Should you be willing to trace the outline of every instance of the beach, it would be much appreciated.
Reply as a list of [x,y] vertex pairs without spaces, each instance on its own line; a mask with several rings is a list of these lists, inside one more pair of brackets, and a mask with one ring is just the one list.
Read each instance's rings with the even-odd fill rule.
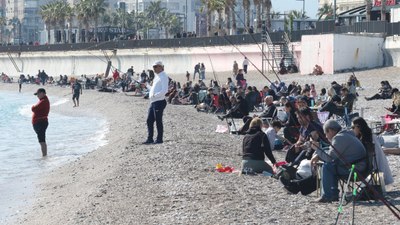
[[[241,161],[240,155],[243,136],[215,133],[218,124],[224,124],[213,114],[199,113],[191,106],[168,105],[164,113],[164,143],[156,145],[140,145],[146,138],[146,119],[149,102],[141,97],[128,96],[123,93],[103,93],[93,90],[84,90],[80,100],[80,107],[73,108],[71,100],[59,107],[60,113],[71,115],[90,115],[96,117],[104,117],[109,125],[106,145],[71,162],[42,175],[41,179],[35,182],[34,196],[24,196],[33,199],[33,203],[25,206],[13,215],[10,224],[201,224],[331,224],[335,221],[338,204],[319,204],[311,202],[317,198],[315,192],[307,196],[287,194],[279,180],[262,176],[249,176],[215,172],[215,164],[220,163],[239,169]],[[380,86],[380,80],[388,80],[393,87],[400,87],[400,68],[388,67],[377,69],[354,72],[364,89],[359,91],[359,97],[356,106],[356,111],[364,107],[364,118],[377,119],[388,112],[382,107],[391,107],[391,100],[366,101],[363,97],[373,95]],[[356,224],[396,224],[399,220],[380,202],[360,202],[356,204],[355,219]],[[292,81],[296,81],[301,85],[314,83],[318,92],[323,87],[328,87],[333,80],[342,83],[346,82],[351,72],[332,75],[312,76],[295,74],[283,75],[279,77],[288,84]],[[388,199],[396,204],[400,198],[398,174],[400,169],[398,156],[387,156],[396,182],[386,188]],[[250,84],[260,89],[269,83],[257,72],[253,71],[244,76]],[[71,89],[54,86],[45,87],[49,96],[70,96]],[[351,205],[344,206],[342,223],[351,223]],[[184,74],[173,74],[165,64],[166,73],[173,79],[183,82],[185,78]],[[1,83],[0,90],[17,91],[19,85]],[[224,84],[231,73],[216,73],[216,79]],[[21,91],[33,93],[39,87],[35,85],[24,85]],[[283,161],[286,152],[276,151],[274,155],[278,161]],[[207,84],[214,75],[207,72]],[[52,154],[52,148],[48,145],[49,158]],[[270,73],[269,78],[273,81],[277,78]]]

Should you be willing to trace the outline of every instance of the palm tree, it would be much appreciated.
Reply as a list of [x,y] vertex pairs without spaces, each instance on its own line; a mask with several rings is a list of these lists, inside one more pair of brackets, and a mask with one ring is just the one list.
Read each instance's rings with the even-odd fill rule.
[[243,0],[243,7],[245,12],[244,25],[247,30],[250,26],[250,16],[251,12],[250,11],[250,0]]
[[106,5],[105,0],[86,0],[84,1],[88,1],[89,8],[87,8],[89,13],[89,17],[93,22],[94,20],[94,38],[97,42],[98,41],[97,32],[98,25],[98,21],[101,15],[105,13],[106,9]]
[[203,4],[201,11],[203,12],[206,11],[207,17],[207,36],[210,36],[210,33],[214,33],[214,28],[212,20],[212,14],[216,12],[218,13],[218,26],[220,29],[222,22],[222,11],[224,10],[225,6],[225,0],[202,0],[202,4]]
[[270,19],[280,19],[281,17],[281,13],[279,12],[271,11],[270,17],[272,18]]
[[75,10],[77,17],[77,19],[81,22],[77,23],[79,24],[79,29],[78,27],[79,34],[82,34],[81,33],[81,24],[83,24],[85,28],[85,40],[82,40],[80,35],[79,36],[80,40],[77,42],[89,42],[89,26],[90,16],[88,13],[88,1],[86,0],[82,0],[75,6]]
[[129,13],[122,9],[117,9],[115,13],[114,11],[111,16],[111,21],[112,25],[118,26],[121,28],[123,36],[124,34],[125,36],[125,30],[128,26],[128,24],[127,22],[129,17]]
[[51,37],[50,33],[51,27],[55,22],[54,7],[54,3],[52,2],[50,2],[40,7],[40,14],[44,23],[45,23],[47,30],[47,43],[51,43],[50,39]]
[[6,17],[2,16],[0,18],[0,28],[1,26],[0,30],[1,34],[0,35],[0,44],[3,44],[3,37],[5,32],[5,28],[7,24],[7,20]]
[[236,34],[236,27],[237,29],[236,20],[236,14],[235,10],[236,4],[236,0],[225,0],[225,10],[224,8],[225,13],[226,23],[225,22],[226,28],[226,29],[225,33],[230,34]]
[[75,16],[74,9],[71,5],[67,4],[64,9],[65,11],[65,18],[68,24],[68,42],[71,43],[72,43],[72,25],[74,17]]
[[171,33],[177,33],[181,31],[181,27],[182,27],[178,18],[176,15],[172,14],[167,10],[162,10],[159,16],[160,24],[164,29],[165,33],[165,37],[168,38],[170,32]]
[[223,15],[225,14],[224,9],[225,11],[225,4],[224,0],[219,0],[221,1],[216,1],[214,6],[213,7],[217,13],[218,17],[218,21],[217,28],[218,26],[217,32],[218,32],[222,31],[222,35],[224,35],[226,34],[224,29],[222,29],[224,26],[224,20]]
[[366,21],[370,21],[371,17],[372,1],[373,0],[365,0],[366,4]]
[[386,21],[386,0],[381,0],[381,21]]
[[271,27],[271,13],[272,5],[271,0],[262,0],[265,1],[262,5],[262,10],[266,16],[263,18],[266,18],[266,26],[269,30]]
[[328,5],[326,2],[322,7],[318,9],[317,16],[319,16],[318,19],[318,21],[321,20],[322,17],[325,16],[325,20],[332,19],[333,19],[333,10],[334,12],[332,4]]
[[54,3],[53,8],[55,17],[56,25],[58,25],[61,31],[61,43],[65,43],[65,38],[64,34],[66,21],[67,19],[70,15],[67,15],[68,13],[72,11],[72,10],[69,4],[66,2],[59,0],[55,2]]
[[[12,26],[11,32],[12,30],[12,32],[13,37],[14,41],[17,35],[17,30],[18,32],[19,37],[20,35],[20,31],[18,31],[20,28],[21,24],[20,20],[16,17],[14,17],[8,21],[8,24]],[[21,40],[18,41],[21,42]]]
[[290,13],[288,14],[293,16],[293,19],[301,19],[305,18],[303,19],[309,18],[308,15],[307,17],[305,11],[303,15],[303,12],[297,10],[293,10],[289,12]]

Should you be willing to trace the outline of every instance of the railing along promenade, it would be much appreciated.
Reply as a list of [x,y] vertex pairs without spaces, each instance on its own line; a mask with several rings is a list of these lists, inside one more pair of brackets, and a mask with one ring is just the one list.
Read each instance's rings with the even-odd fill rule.
[[[0,52],[26,52],[49,51],[72,51],[95,50],[131,49],[144,48],[169,48],[192,47],[221,46],[251,44],[259,44],[261,41],[261,36],[260,32],[255,34],[250,34],[207,37],[163,39],[135,40],[122,40],[94,43],[57,44],[43,45],[33,46],[35,45],[16,45],[0,46]],[[396,23],[390,23],[383,21],[360,22],[347,26],[335,26],[333,21],[321,21],[316,23],[315,29],[294,31],[290,32],[289,36],[292,42],[301,41],[301,35],[310,35],[336,33],[340,34],[347,33],[380,33],[389,36],[400,34],[400,22]],[[283,31],[269,33],[272,42],[283,42]]]

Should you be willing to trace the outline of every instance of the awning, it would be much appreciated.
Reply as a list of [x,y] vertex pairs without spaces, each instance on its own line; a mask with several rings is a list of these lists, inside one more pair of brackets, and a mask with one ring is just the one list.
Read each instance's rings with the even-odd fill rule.
[[361,16],[365,16],[366,14],[366,5],[362,5],[364,6],[360,6],[349,10],[341,13],[339,14],[339,18],[354,17]]

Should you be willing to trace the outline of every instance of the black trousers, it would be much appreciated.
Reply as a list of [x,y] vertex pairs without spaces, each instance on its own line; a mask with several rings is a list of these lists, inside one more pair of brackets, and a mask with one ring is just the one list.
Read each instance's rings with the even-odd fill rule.
[[151,103],[150,107],[148,111],[147,124],[148,132],[148,136],[147,140],[153,141],[154,131],[154,122],[156,122],[157,132],[157,141],[163,141],[163,124],[162,122],[163,112],[167,104],[166,100],[162,100]]
[[46,132],[48,125],[48,121],[42,121],[35,124],[33,124],[33,128],[37,135],[38,141],[39,143],[46,142]]

